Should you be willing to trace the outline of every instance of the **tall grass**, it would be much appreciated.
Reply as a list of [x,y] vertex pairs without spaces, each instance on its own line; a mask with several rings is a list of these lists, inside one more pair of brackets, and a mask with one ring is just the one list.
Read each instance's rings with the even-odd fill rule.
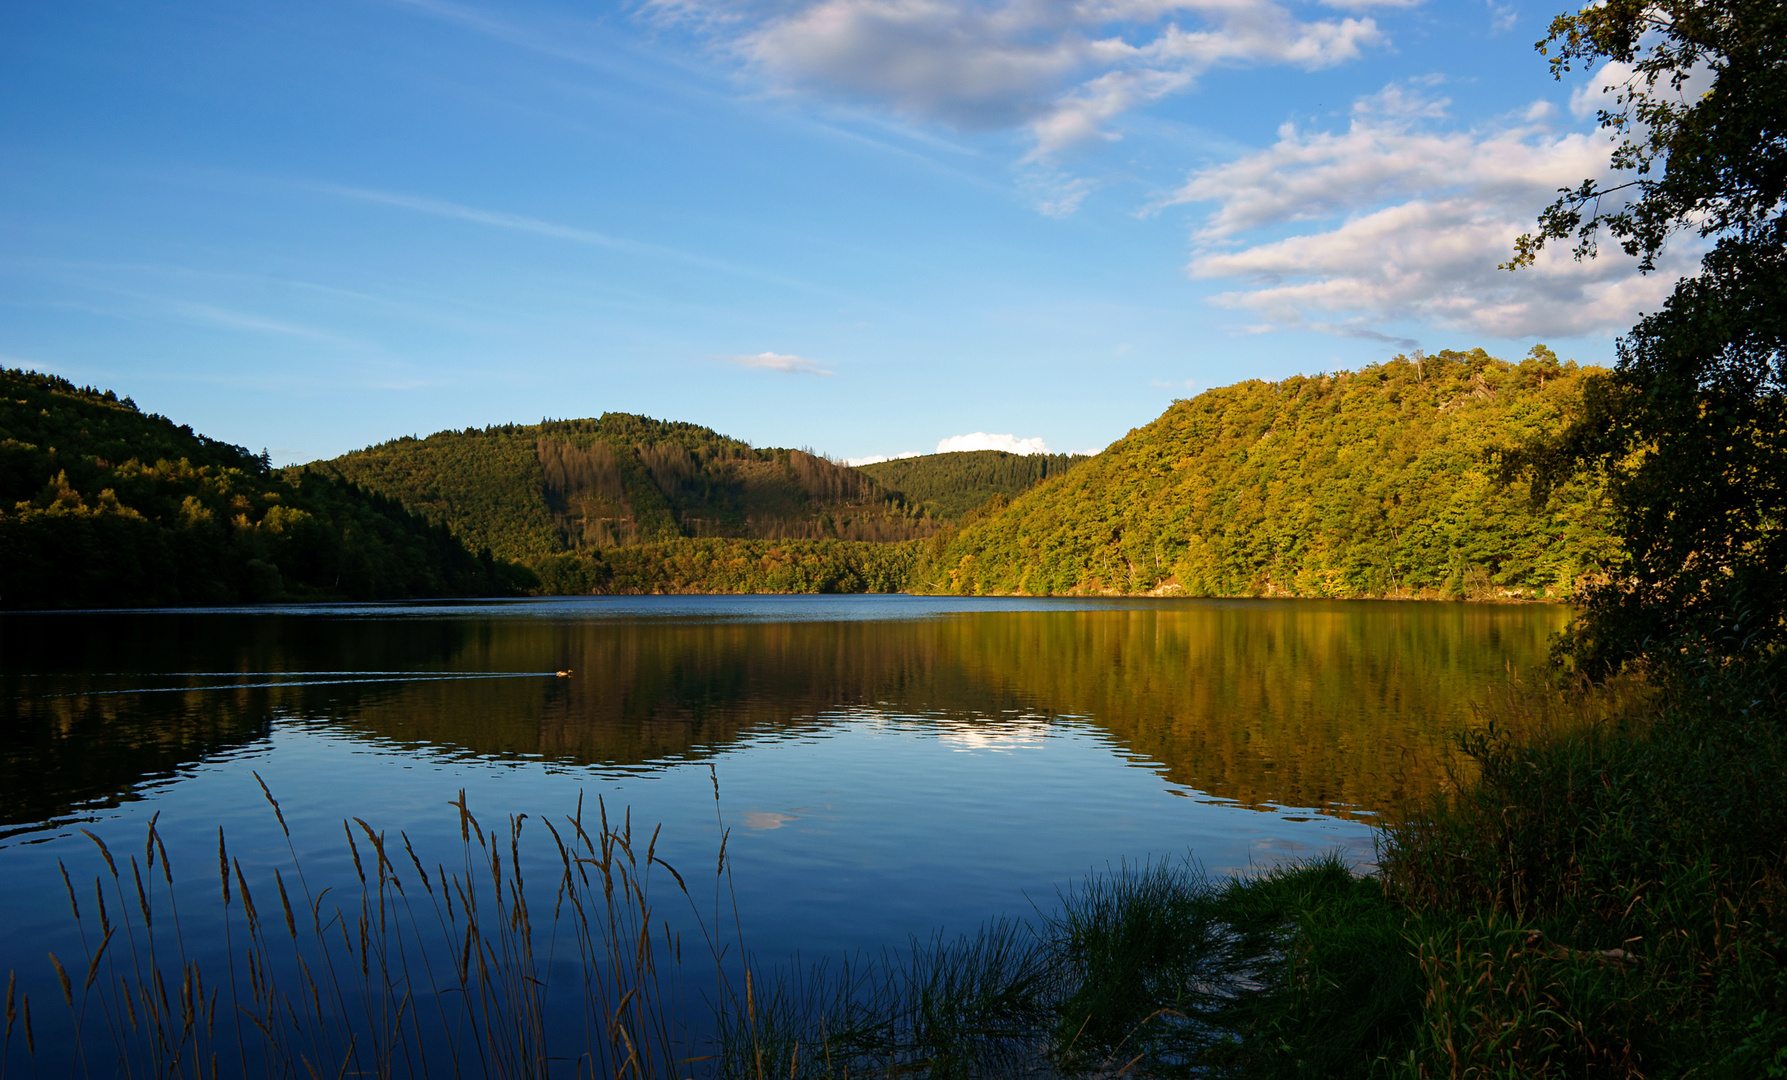
[[87,888],[62,867],[62,879],[84,954],[78,958],[48,957],[70,1020],[70,1045],[47,1048],[31,1029],[31,1000],[9,979],[7,1040],[0,1076],[15,1066],[15,1019],[30,1068],[66,1066],[72,1073],[129,1076],[536,1076],[669,1077],[688,1075],[697,1063],[696,1034],[679,993],[680,935],[655,914],[653,876],[675,882],[671,899],[695,903],[685,879],[656,853],[657,833],[636,837],[629,816],[611,822],[605,806],[538,823],[560,857],[556,881],[529,887],[522,850],[526,814],[487,829],[460,794],[455,802],[462,846],[457,866],[427,866],[406,834],[389,835],[356,818],[342,822],[358,889],[343,902],[307,875],[277,799],[261,784],[286,844],[290,861],[254,885],[218,829],[216,895],[223,943],[222,971],[207,971],[189,954],[174,871],[156,817],[150,819],[141,853],[117,851],[88,831],[104,867]]
[[[1058,1075],[1293,1077],[1787,1077],[1787,712],[1780,664],[1684,666],[1649,681],[1632,677],[1594,686],[1538,680],[1488,688],[1464,747],[1476,766],[1445,798],[1412,810],[1385,832],[1376,875],[1358,878],[1332,857],[1217,883],[1187,865],[1149,864],[1087,879],[998,955],[1024,956],[1021,966],[988,962],[973,942],[922,947],[858,997],[842,978],[776,1044],[826,1047],[826,1077],[873,1071],[957,1076],[1045,1070]],[[935,984],[940,969],[957,985],[978,988],[939,1010],[914,986]],[[909,1032],[877,1043],[845,1020],[864,1015],[884,1018],[874,1032]],[[926,1016],[926,1024],[890,1025],[899,1016]]]
[[1367,1076],[1412,1036],[1420,1006],[1419,971],[1405,944],[1402,927],[1375,880],[1357,877],[1333,855],[1243,879],[1211,880],[1192,862],[1152,862],[1088,876],[1030,922],[994,921],[964,938],[919,940],[874,962],[783,976],[726,1035],[727,1074],[757,1078],[1080,1076]]
[[1425,982],[1423,1017],[1411,1054],[1411,1072],[1423,1076],[1787,1076],[1787,769],[1787,720],[1778,665],[1686,667],[1641,694],[1617,685],[1592,694],[1540,688],[1506,694],[1468,743],[1481,775],[1419,819],[1392,828],[1380,862],[1390,897],[1425,923],[1409,936]]
[[1049,964],[1028,924],[995,919],[970,936],[913,940],[905,950],[887,950],[879,958],[847,960],[835,969],[824,963],[805,970],[773,970],[748,986],[743,1010],[724,1016],[719,1074],[759,1079],[786,1077],[913,1076],[952,1077],[1031,1074],[1046,1058],[1045,1033],[1053,994]]
[[[262,786],[288,857],[259,880],[233,857],[219,829],[214,897],[222,916],[195,922],[154,817],[139,852],[123,852],[88,833],[104,868],[84,886],[64,867],[62,877],[83,955],[50,960],[68,1017],[66,1045],[46,1046],[31,1028],[32,1001],[9,986],[6,1069],[128,1076],[599,1076],[640,1080],[708,1075],[756,1080],[910,1076],[1207,1075],[1212,1062],[1229,1066],[1283,1058],[1335,1020],[1335,1009],[1304,1008],[1295,1026],[1274,1021],[1277,996],[1309,1001],[1310,978],[1336,960],[1296,945],[1307,922],[1375,891],[1331,858],[1245,882],[1212,882],[1191,862],[1123,867],[1064,890],[1057,906],[1029,921],[995,919],[965,937],[920,939],[871,959],[764,973],[750,964],[731,894],[723,831],[710,909],[702,913],[686,878],[657,855],[657,833],[636,836],[628,817],[612,820],[601,802],[556,821],[514,816],[489,829],[460,795],[452,804],[461,833],[457,865],[428,867],[407,834],[386,835],[357,817],[342,822],[354,878],[341,890],[310,878],[276,798]],[[553,879],[528,882],[523,832],[543,832],[559,859]],[[655,908],[652,877],[695,917],[690,951]],[[187,948],[200,924],[224,935],[215,972]],[[713,988],[696,1009],[690,974],[709,968]],[[1270,1053],[1252,1047],[1269,1033]]]

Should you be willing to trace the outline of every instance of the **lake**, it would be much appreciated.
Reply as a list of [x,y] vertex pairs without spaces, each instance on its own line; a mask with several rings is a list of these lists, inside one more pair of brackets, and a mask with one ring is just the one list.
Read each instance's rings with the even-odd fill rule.
[[[655,856],[711,880],[724,835],[737,927],[750,951],[769,964],[874,951],[938,931],[970,931],[995,915],[1029,916],[1086,873],[1153,859],[1193,858],[1213,873],[1236,873],[1336,848],[1361,867],[1372,862],[1374,825],[1429,796],[1465,765],[1455,750],[1474,696],[1539,660],[1568,613],[1561,607],[1382,602],[804,597],[637,597],[0,616],[0,926],[0,964],[31,992],[40,1048],[67,1039],[72,1021],[46,952],[87,969],[59,862],[80,897],[105,870],[92,835],[143,860],[148,821],[155,819],[187,949],[218,961],[218,828],[264,909],[274,868],[296,853],[309,890],[360,888],[342,824],[351,817],[410,840],[430,865],[462,847],[458,792],[489,832],[514,815],[562,822],[579,804],[630,820],[641,837],[661,824]],[[516,857],[550,887],[551,838],[531,823]],[[289,842],[260,782],[278,799]]]

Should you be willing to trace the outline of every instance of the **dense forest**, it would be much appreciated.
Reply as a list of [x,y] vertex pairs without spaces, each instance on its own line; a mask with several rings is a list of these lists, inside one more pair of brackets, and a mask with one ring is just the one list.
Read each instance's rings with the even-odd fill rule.
[[[1029,459],[992,453],[935,455],[865,467],[885,490],[958,521],[925,538],[894,544],[834,540],[771,544],[666,537],[641,546],[598,549],[534,562],[547,592],[805,592],[902,590],[919,592],[1475,598],[1566,598],[1618,553],[1600,491],[1584,480],[1562,487],[1546,507],[1535,509],[1525,484],[1496,482],[1499,451],[1560,427],[1579,402],[1587,369],[1561,362],[1543,346],[1517,364],[1477,351],[1397,358],[1361,371],[1232,385],[1175,404],[1161,417],[1090,459]],[[1048,476],[1024,490],[1026,475]],[[1020,487],[1011,499],[998,486]]]
[[1497,485],[1493,458],[1499,449],[1559,427],[1581,396],[1584,371],[1540,346],[1517,365],[1476,350],[1395,359],[1354,372],[1238,384],[1177,402],[1163,415],[1090,460],[966,526],[910,585],[917,591],[981,593],[1154,593],[1195,595],[1408,596],[1474,598],[1566,596],[1617,551],[1598,490],[1580,479],[1562,488],[1545,509],[1533,509],[1524,484]]
[[339,478],[303,469],[276,474],[263,456],[205,437],[162,417],[142,413],[129,398],[74,385],[52,375],[0,369],[0,605],[9,608],[214,604],[292,599],[364,599],[513,593],[533,583],[527,571],[472,554],[449,532]]
[[564,595],[595,593],[624,594],[733,593],[882,593],[905,591],[915,563],[923,557],[926,542],[873,543],[868,541],[793,539],[786,540],[683,538],[650,544],[548,556],[532,563],[543,592]]
[[956,523],[997,496],[1014,497],[1043,480],[1061,474],[1087,458],[1081,454],[1042,454],[1022,455],[993,449],[924,455],[859,466],[859,470],[936,517]]
[[992,451],[929,455],[854,469],[801,450],[758,449],[700,426],[609,412],[598,419],[498,426],[399,439],[320,464],[272,471],[265,459],[138,411],[131,401],[30,372],[6,371],[0,384],[0,606],[214,603],[326,597],[369,598],[506,593],[877,592],[1402,596],[1486,599],[1569,596],[1618,552],[1598,489],[1577,479],[1536,510],[1523,483],[1497,484],[1497,452],[1560,428],[1581,399],[1585,371],[1540,347],[1518,364],[1478,351],[1398,358],[1358,371],[1234,385],[1182,401],[1097,456],[1021,456]]
[[401,438],[314,466],[380,493],[445,526],[472,547],[488,548],[499,557],[532,561],[563,552],[598,553],[608,549],[683,539],[898,541],[934,535],[943,523],[862,472],[802,450],[757,448],[693,424],[660,421],[628,414],[608,413],[598,418],[448,431],[421,438]]

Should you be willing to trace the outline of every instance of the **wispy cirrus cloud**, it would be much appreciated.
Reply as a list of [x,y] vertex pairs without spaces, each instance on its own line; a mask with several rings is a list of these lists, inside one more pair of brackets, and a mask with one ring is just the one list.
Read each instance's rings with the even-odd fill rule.
[[39,359],[23,357],[5,353],[0,353],[0,367],[9,367],[51,374],[61,373],[64,369],[60,365]]
[[824,376],[831,376],[835,372],[821,367],[815,362],[797,355],[767,351],[754,354],[737,354],[718,357],[722,361],[752,369],[774,371],[792,374],[808,374]]
[[300,187],[344,199],[392,207],[416,213],[601,248],[620,253],[680,263],[733,276],[746,277],[813,292],[830,293],[835,291],[747,265],[714,258],[673,246],[615,236],[608,233],[531,216],[490,209],[432,197],[326,183],[298,183]]
[[314,186],[317,190],[346,199],[378,204],[434,216],[551,238],[627,251],[650,249],[656,252],[687,257],[685,252],[618,238],[592,230],[560,224],[534,217],[486,209],[436,198],[340,185],[320,184]]
[[1344,131],[1308,131],[1287,123],[1272,146],[1193,174],[1180,189],[1156,205],[1199,204],[1211,206],[1194,234],[1193,277],[1243,282],[1216,302],[1262,317],[1256,329],[1297,327],[1407,346],[1413,339],[1384,331],[1376,324],[1403,320],[1501,338],[1606,334],[1628,327],[1640,310],[1654,310],[1674,283],[1673,273],[1640,276],[1634,261],[1613,250],[1580,264],[1554,246],[1530,269],[1512,273],[1498,269],[1558,188],[1609,175],[1611,143],[1600,134],[1558,129],[1549,105],[1538,103],[1518,115],[1473,128],[1450,125],[1445,99],[1431,95],[1432,85],[1393,85],[1358,102]]
[[[1385,39],[1373,18],[1350,15],[1305,20],[1273,0],[707,0],[648,0],[645,9],[660,20],[693,26],[779,90],[859,103],[967,130],[1025,129],[1033,141],[1028,160],[1044,160],[1080,142],[1118,136],[1113,124],[1123,113],[1184,90],[1215,67],[1267,64],[1316,69],[1352,61]],[[1408,0],[1330,4],[1351,10],[1407,5]]]
[[372,345],[327,330],[282,319],[272,318],[227,308],[213,304],[183,300],[165,300],[160,305],[166,313],[183,320],[216,327],[289,337],[295,337],[358,350],[372,350]]

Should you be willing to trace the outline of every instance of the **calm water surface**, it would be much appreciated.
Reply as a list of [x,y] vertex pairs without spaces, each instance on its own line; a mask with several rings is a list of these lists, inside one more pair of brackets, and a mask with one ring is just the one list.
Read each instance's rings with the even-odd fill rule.
[[97,851],[79,829],[140,851],[146,823],[156,813],[176,872],[214,873],[219,825],[247,869],[275,864],[285,844],[253,774],[278,795],[307,870],[319,879],[350,876],[341,821],[354,815],[438,851],[458,845],[457,815],[445,805],[462,788],[483,818],[569,814],[580,796],[664,829],[658,851],[677,866],[711,866],[725,827],[747,942],[761,956],[833,956],[1050,904],[1059,886],[1118,862],[1189,855],[1221,873],[1333,848],[1369,863],[1374,821],[1433,791],[1455,764],[1452,744],[1480,690],[1537,661],[1567,614],[1561,607],[1368,602],[1031,600],[889,597],[564,598],[516,602],[0,616],[0,965],[57,1002],[44,952],[76,953],[58,861],[79,881],[96,873]]

